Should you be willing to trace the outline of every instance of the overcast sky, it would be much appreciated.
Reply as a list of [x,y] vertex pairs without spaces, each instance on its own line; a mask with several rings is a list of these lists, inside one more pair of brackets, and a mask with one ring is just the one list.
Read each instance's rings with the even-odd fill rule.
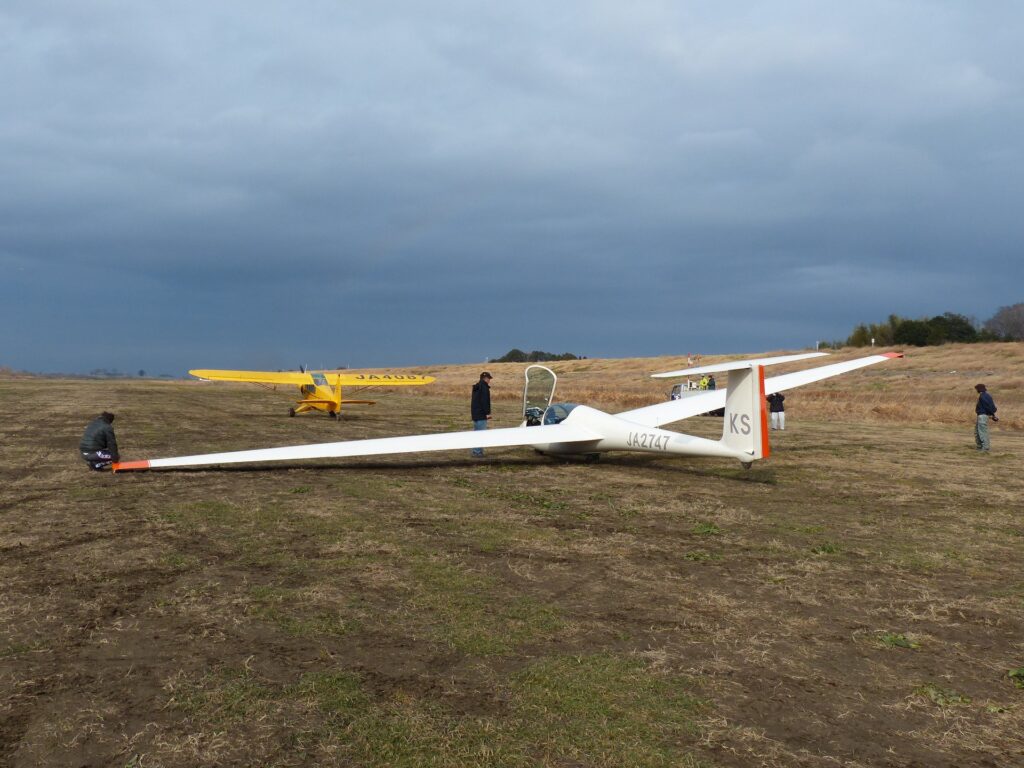
[[402,366],[486,360],[515,347],[607,357],[797,349],[848,335],[856,323],[955,311],[984,321],[1001,306],[1024,301],[1024,75],[1020,53],[1024,8],[1021,2],[683,2],[354,2],[5,0],[0,10],[0,366],[37,371],[85,371],[102,368],[180,375],[190,367],[257,368]]

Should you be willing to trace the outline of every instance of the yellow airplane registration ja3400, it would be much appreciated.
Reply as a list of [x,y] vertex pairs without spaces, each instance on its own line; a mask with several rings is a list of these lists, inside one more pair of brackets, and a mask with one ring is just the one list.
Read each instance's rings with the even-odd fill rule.
[[342,387],[373,387],[418,386],[433,382],[435,377],[409,374],[302,371],[279,372],[197,369],[188,371],[192,375],[204,380],[256,383],[275,387],[279,385],[293,385],[299,388],[301,398],[294,407],[289,409],[289,416],[316,410],[325,412],[332,418],[337,418],[343,404],[357,404],[374,405],[375,400],[343,399]]

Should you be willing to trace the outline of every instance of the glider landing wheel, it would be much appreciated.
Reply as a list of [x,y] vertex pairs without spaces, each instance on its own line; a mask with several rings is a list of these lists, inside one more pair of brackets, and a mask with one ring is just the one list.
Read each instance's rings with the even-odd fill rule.
[[753,465],[752,462],[741,462],[742,467],[747,470],[751,469],[752,465]]
[[586,455],[584,460],[586,464],[590,464],[598,462],[600,458],[600,453],[590,453]]
[[296,416],[296,412],[294,408],[289,408],[289,409],[288,413],[289,417],[294,417]]

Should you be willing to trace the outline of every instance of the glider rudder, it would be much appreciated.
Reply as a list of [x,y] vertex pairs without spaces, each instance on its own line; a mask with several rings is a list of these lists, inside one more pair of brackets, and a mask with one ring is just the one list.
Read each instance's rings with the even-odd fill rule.
[[724,416],[722,444],[742,455],[741,462],[747,463],[769,457],[770,451],[767,442],[767,419],[764,392],[764,368],[760,365],[741,366],[730,369]]

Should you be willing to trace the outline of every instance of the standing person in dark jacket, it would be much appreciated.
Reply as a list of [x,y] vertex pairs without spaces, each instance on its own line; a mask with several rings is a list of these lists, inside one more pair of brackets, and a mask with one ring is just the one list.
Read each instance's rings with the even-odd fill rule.
[[986,452],[990,450],[990,441],[988,427],[989,420],[997,423],[998,419],[995,414],[997,409],[992,396],[988,393],[985,385],[980,383],[974,386],[979,395],[976,407],[976,424],[975,433],[976,449]]
[[767,400],[769,405],[771,430],[785,430],[785,420],[784,403],[785,397],[780,391],[767,396]]
[[109,468],[112,463],[119,460],[119,454],[115,434],[111,425],[115,417],[113,413],[103,412],[88,424],[80,441],[80,450],[82,457],[93,471],[101,471]]
[[[489,384],[492,379],[490,372],[485,371],[480,374],[479,381],[472,386],[471,407],[471,416],[475,430],[487,430],[488,422],[491,418],[491,408]],[[471,452],[472,457],[484,457],[484,452],[482,448],[474,448]]]

